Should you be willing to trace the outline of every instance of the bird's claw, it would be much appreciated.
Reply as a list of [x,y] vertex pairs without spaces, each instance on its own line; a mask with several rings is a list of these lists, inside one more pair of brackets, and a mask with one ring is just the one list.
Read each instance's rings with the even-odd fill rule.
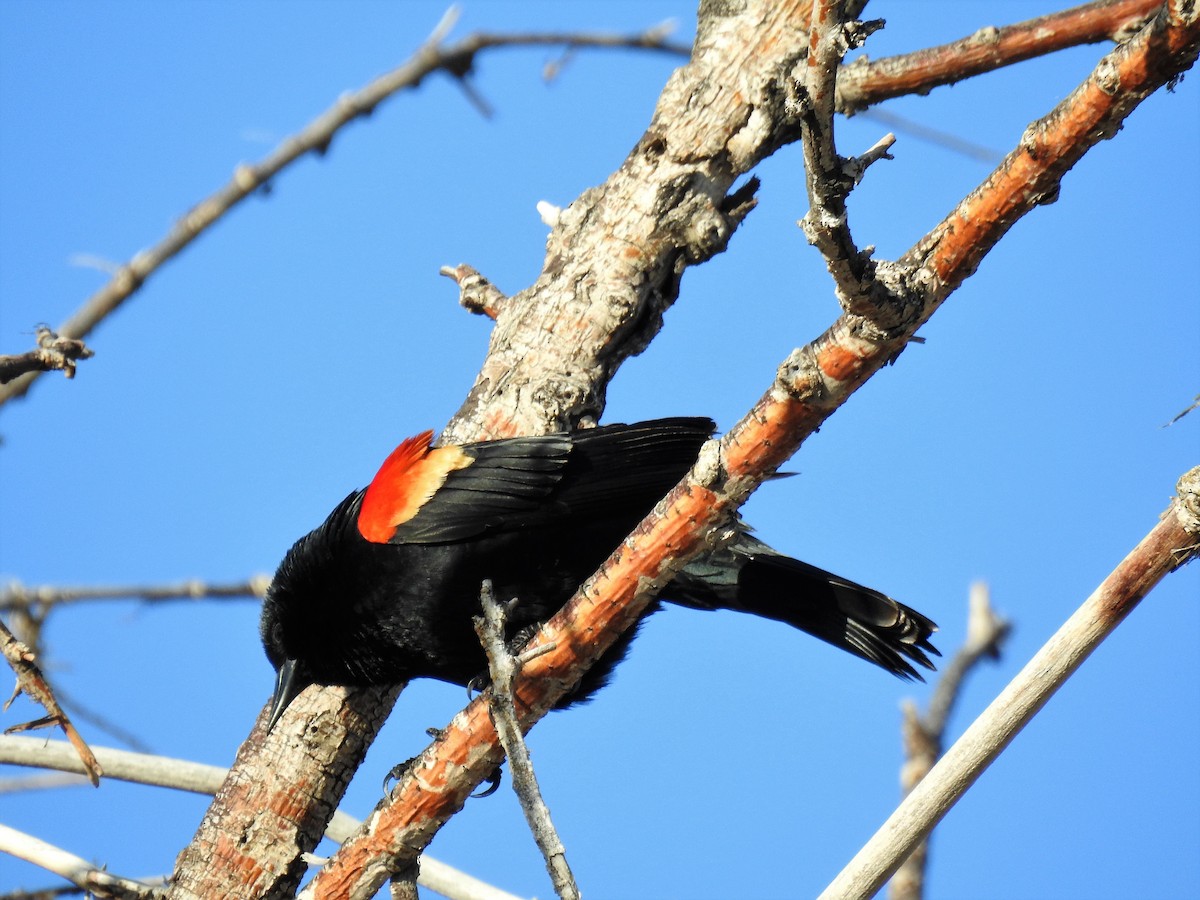
[[498,766],[486,777],[487,786],[484,790],[470,795],[473,798],[482,798],[490,796],[498,790],[502,780],[502,768]]
[[491,683],[489,673],[485,672],[474,677],[467,682],[466,687],[468,702],[474,700],[475,695],[483,692]]
[[388,800],[392,799],[395,784],[404,776],[415,761],[417,757],[412,757],[393,766],[385,775],[382,785],[383,793]]

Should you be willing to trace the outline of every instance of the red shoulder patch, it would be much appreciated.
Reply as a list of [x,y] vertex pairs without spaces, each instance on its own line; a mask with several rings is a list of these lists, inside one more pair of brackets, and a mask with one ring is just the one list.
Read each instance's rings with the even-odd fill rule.
[[398,526],[409,520],[430,500],[445,481],[450,472],[464,468],[473,462],[473,458],[458,447],[430,448],[433,432],[426,431],[401,443],[385,460],[364,494],[357,522],[359,532],[367,541],[388,544]]

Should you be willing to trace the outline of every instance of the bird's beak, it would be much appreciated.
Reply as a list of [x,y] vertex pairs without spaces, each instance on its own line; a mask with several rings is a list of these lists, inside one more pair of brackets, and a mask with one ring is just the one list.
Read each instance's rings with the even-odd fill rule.
[[297,675],[298,664],[294,658],[286,658],[278,670],[267,728],[269,733],[288,706],[307,685],[306,681]]

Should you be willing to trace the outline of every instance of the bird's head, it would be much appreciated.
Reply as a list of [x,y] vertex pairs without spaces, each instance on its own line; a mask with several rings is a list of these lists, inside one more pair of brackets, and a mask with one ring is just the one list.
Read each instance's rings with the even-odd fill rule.
[[264,601],[260,627],[264,649],[269,660],[277,673],[267,726],[267,731],[271,730],[288,706],[307,686],[315,681],[309,672],[304,659],[296,654],[301,653],[301,649],[288,640],[288,612],[285,605],[281,604],[281,592],[274,589],[279,581],[278,574]]
[[355,492],[346,498],[319,528],[298,540],[284,557],[264,598],[260,622],[260,635],[266,655],[277,673],[268,726],[269,731],[293,700],[310,684],[354,683],[335,664],[342,656],[337,650],[342,622],[330,610],[336,610],[336,599],[351,589],[349,569],[353,568],[352,560],[347,559],[346,541],[361,540],[349,532],[363,492]]

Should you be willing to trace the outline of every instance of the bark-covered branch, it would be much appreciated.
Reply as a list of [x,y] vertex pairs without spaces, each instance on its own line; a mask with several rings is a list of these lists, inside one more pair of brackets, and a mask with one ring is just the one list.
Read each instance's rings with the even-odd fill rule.
[[859,23],[846,19],[837,2],[814,3],[807,58],[796,76],[794,113],[800,124],[810,210],[799,223],[809,242],[820,251],[834,280],[839,303],[849,312],[870,312],[874,293],[882,288],[874,277],[874,267],[869,254],[859,249],[850,229],[846,200],[871,163],[887,157],[895,138],[889,133],[860,159],[844,159],[837,151],[834,136],[834,102],[838,71],[846,51],[858,45],[883,22]]
[[820,897],[827,900],[872,897],[918,842],[922,841],[961,796],[1084,661],[1163,577],[1200,554],[1200,466],[1183,475],[1177,486],[1177,495],[1152,529],[962,735]]
[[874,61],[861,57],[838,74],[837,110],[848,115],[893,97],[927,93],[935,87],[950,85],[977,75],[1074,46],[1105,41],[1121,41],[1132,35],[1161,5],[1161,0],[1102,0],[1003,27],[984,26],[973,34],[951,43]]

